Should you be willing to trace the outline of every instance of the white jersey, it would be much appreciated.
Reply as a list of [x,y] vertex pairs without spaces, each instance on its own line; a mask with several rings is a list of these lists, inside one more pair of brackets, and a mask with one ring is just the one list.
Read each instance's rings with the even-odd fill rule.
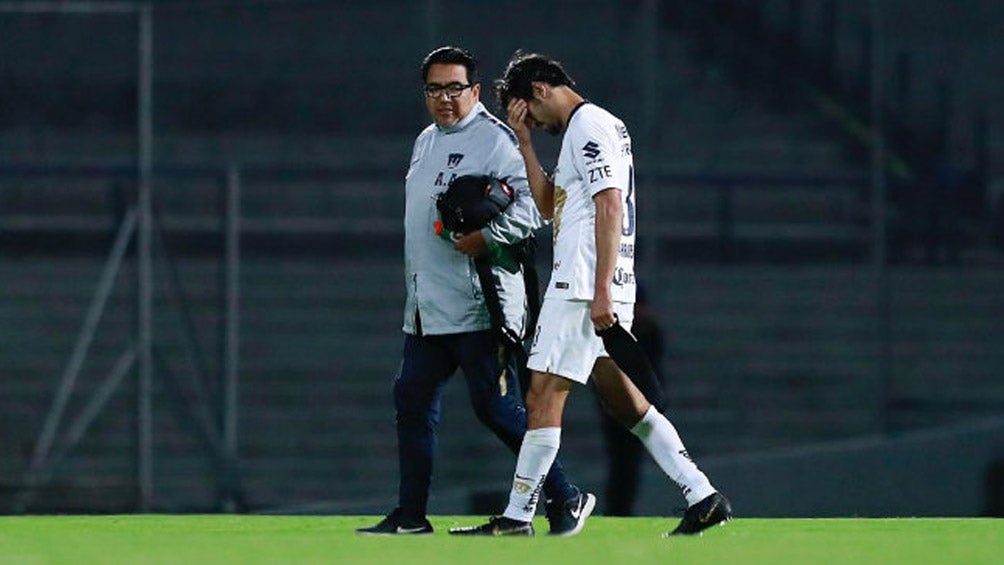
[[635,299],[634,251],[635,247],[635,194],[631,140],[623,122],[602,108],[584,101],[571,112],[563,138],[557,167],[554,172],[554,196],[553,245],[554,265],[545,297],[572,300],[593,300],[596,263],[595,222],[596,210],[593,197],[601,191],[612,188],[620,189],[623,209],[620,244],[611,291],[612,301],[633,303]]

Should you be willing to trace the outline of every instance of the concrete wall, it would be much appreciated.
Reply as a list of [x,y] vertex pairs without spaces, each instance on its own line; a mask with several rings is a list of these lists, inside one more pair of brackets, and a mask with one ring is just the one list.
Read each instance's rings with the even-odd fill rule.
[[[732,457],[712,458],[702,465],[717,486],[730,494],[739,515],[754,517],[854,517],[975,516],[986,515],[991,506],[989,486],[993,466],[1004,460],[1004,418],[973,420],[966,424],[884,436],[868,436],[855,439]],[[646,477],[647,484],[655,485],[659,477]],[[655,512],[657,505],[647,504],[646,508]],[[659,496],[642,498],[647,503]]]

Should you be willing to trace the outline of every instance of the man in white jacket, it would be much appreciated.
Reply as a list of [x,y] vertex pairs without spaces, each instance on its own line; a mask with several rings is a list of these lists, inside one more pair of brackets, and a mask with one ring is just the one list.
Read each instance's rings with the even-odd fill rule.
[[[513,245],[531,236],[543,223],[531,196],[522,159],[510,128],[492,115],[482,106],[475,59],[464,49],[443,46],[429,53],[422,63],[423,95],[433,122],[416,139],[405,183],[405,279],[407,290],[403,329],[406,334],[402,365],[394,386],[400,474],[398,507],[375,526],[356,530],[363,534],[426,534],[434,531],[426,516],[443,385],[458,367],[463,371],[476,415],[513,453],[518,452],[526,427],[526,412],[522,404],[515,355],[499,355],[503,350],[492,325],[473,259],[485,254],[489,245]],[[438,219],[436,195],[445,191],[455,177],[478,174],[504,180],[514,191],[514,201],[483,229],[472,231],[453,242],[438,236],[433,226]],[[551,534],[560,535],[579,530],[595,504],[595,496],[580,491],[567,480],[559,464],[552,465],[543,486]],[[507,328],[521,336],[526,319],[526,292],[522,275],[496,267],[492,268]]]

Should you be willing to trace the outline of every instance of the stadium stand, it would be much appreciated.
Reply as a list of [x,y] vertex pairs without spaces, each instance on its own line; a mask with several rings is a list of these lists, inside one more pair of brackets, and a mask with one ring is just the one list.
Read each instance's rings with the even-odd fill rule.
[[[1004,314],[999,253],[977,236],[961,255],[962,266],[898,265],[881,281],[870,267],[868,169],[850,134],[796,93],[777,101],[778,78],[768,73],[739,76],[727,52],[708,48],[708,32],[745,45],[721,14],[687,12],[683,7],[755,4],[739,2],[666,2],[663,21],[649,21],[639,2],[544,3],[535,14],[474,3],[428,15],[422,3],[384,0],[373,2],[291,3],[288,10],[268,11],[222,3],[199,11],[182,2],[165,2],[156,19],[156,204],[167,254],[158,254],[155,332],[160,361],[155,389],[155,509],[170,511],[219,510],[217,467],[198,425],[220,393],[222,189],[230,167],[241,170],[244,238],[241,267],[239,454],[245,508],[257,510],[380,512],[394,499],[396,473],[390,389],[400,351],[400,180],[412,137],[425,124],[417,92],[417,59],[432,43],[466,44],[482,57],[484,80],[494,75],[516,46],[477,27],[489,17],[498,29],[520,28],[523,46],[556,54],[597,102],[623,110],[636,139],[642,200],[641,276],[657,289],[652,301],[669,338],[670,408],[696,454],[721,456],[877,433],[894,433],[999,414],[1004,401],[999,375]],[[0,16],[0,52],[31,55],[5,57],[0,129],[0,513],[14,509],[26,466],[76,339],[115,231],[132,200],[135,141],[133,27],[101,16]],[[130,511],[135,503],[136,384],[126,378],[35,498],[28,511]],[[456,381],[448,391],[432,510],[461,512],[468,493],[506,488],[512,457],[477,429]],[[135,333],[135,263],[125,261],[66,415],[77,419]],[[601,484],[594,461],[603,454],[592,399],[583,390],[569,403],[563,459],[586,484]],[[952,59],[928,46],[925,22],[899,16],[941,2],[889,2],[899,29],[892,48],[914,52],[915,83],[927,85]],[[979,59],[961,57],[972,67],[952,75],[957,116],[975,111],[976,77],[994,81],[987,92],[1004,90]],[[843,45],[857,45],[863,14],[851,10],[840,19]],[[403,23],[423,22],[423,32],[375,42],[371,30],[398,30]],[[764,2],[766,23],[784,24],[788,2]],[[977,51],[961,32],[937,38],[963,55]],[[948,15],[962,29],[982,29],[979,16],[952,9]],[[952,133],[958,153],[973,161],[962,121]],[[914,118],[926,117],[937,96],[929,92],[913,102]],[[525,22],[559,20],[561,33]],[[810,23],[824,15],[807,9],[800,16]],[[170,266],[178,270],[179,289],[171,284]],[[993,2],[977,2],[985,13],[995,13]],[[999,133],[989,147],[1000,156]],[[647,33],[659,39],[647,53]]]

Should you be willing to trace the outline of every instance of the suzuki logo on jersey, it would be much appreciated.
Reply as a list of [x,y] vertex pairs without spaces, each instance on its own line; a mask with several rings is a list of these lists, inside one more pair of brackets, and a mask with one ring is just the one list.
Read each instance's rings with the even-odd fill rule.
[[598,144],[593,141],[590,141],[582,147],[583,155],[589,160],[596,160],[599,156],[601,152]]
[[452,153],[448,155],[447,168],[451,169],[456,168],[464,157],[464,154],[456,153]]

